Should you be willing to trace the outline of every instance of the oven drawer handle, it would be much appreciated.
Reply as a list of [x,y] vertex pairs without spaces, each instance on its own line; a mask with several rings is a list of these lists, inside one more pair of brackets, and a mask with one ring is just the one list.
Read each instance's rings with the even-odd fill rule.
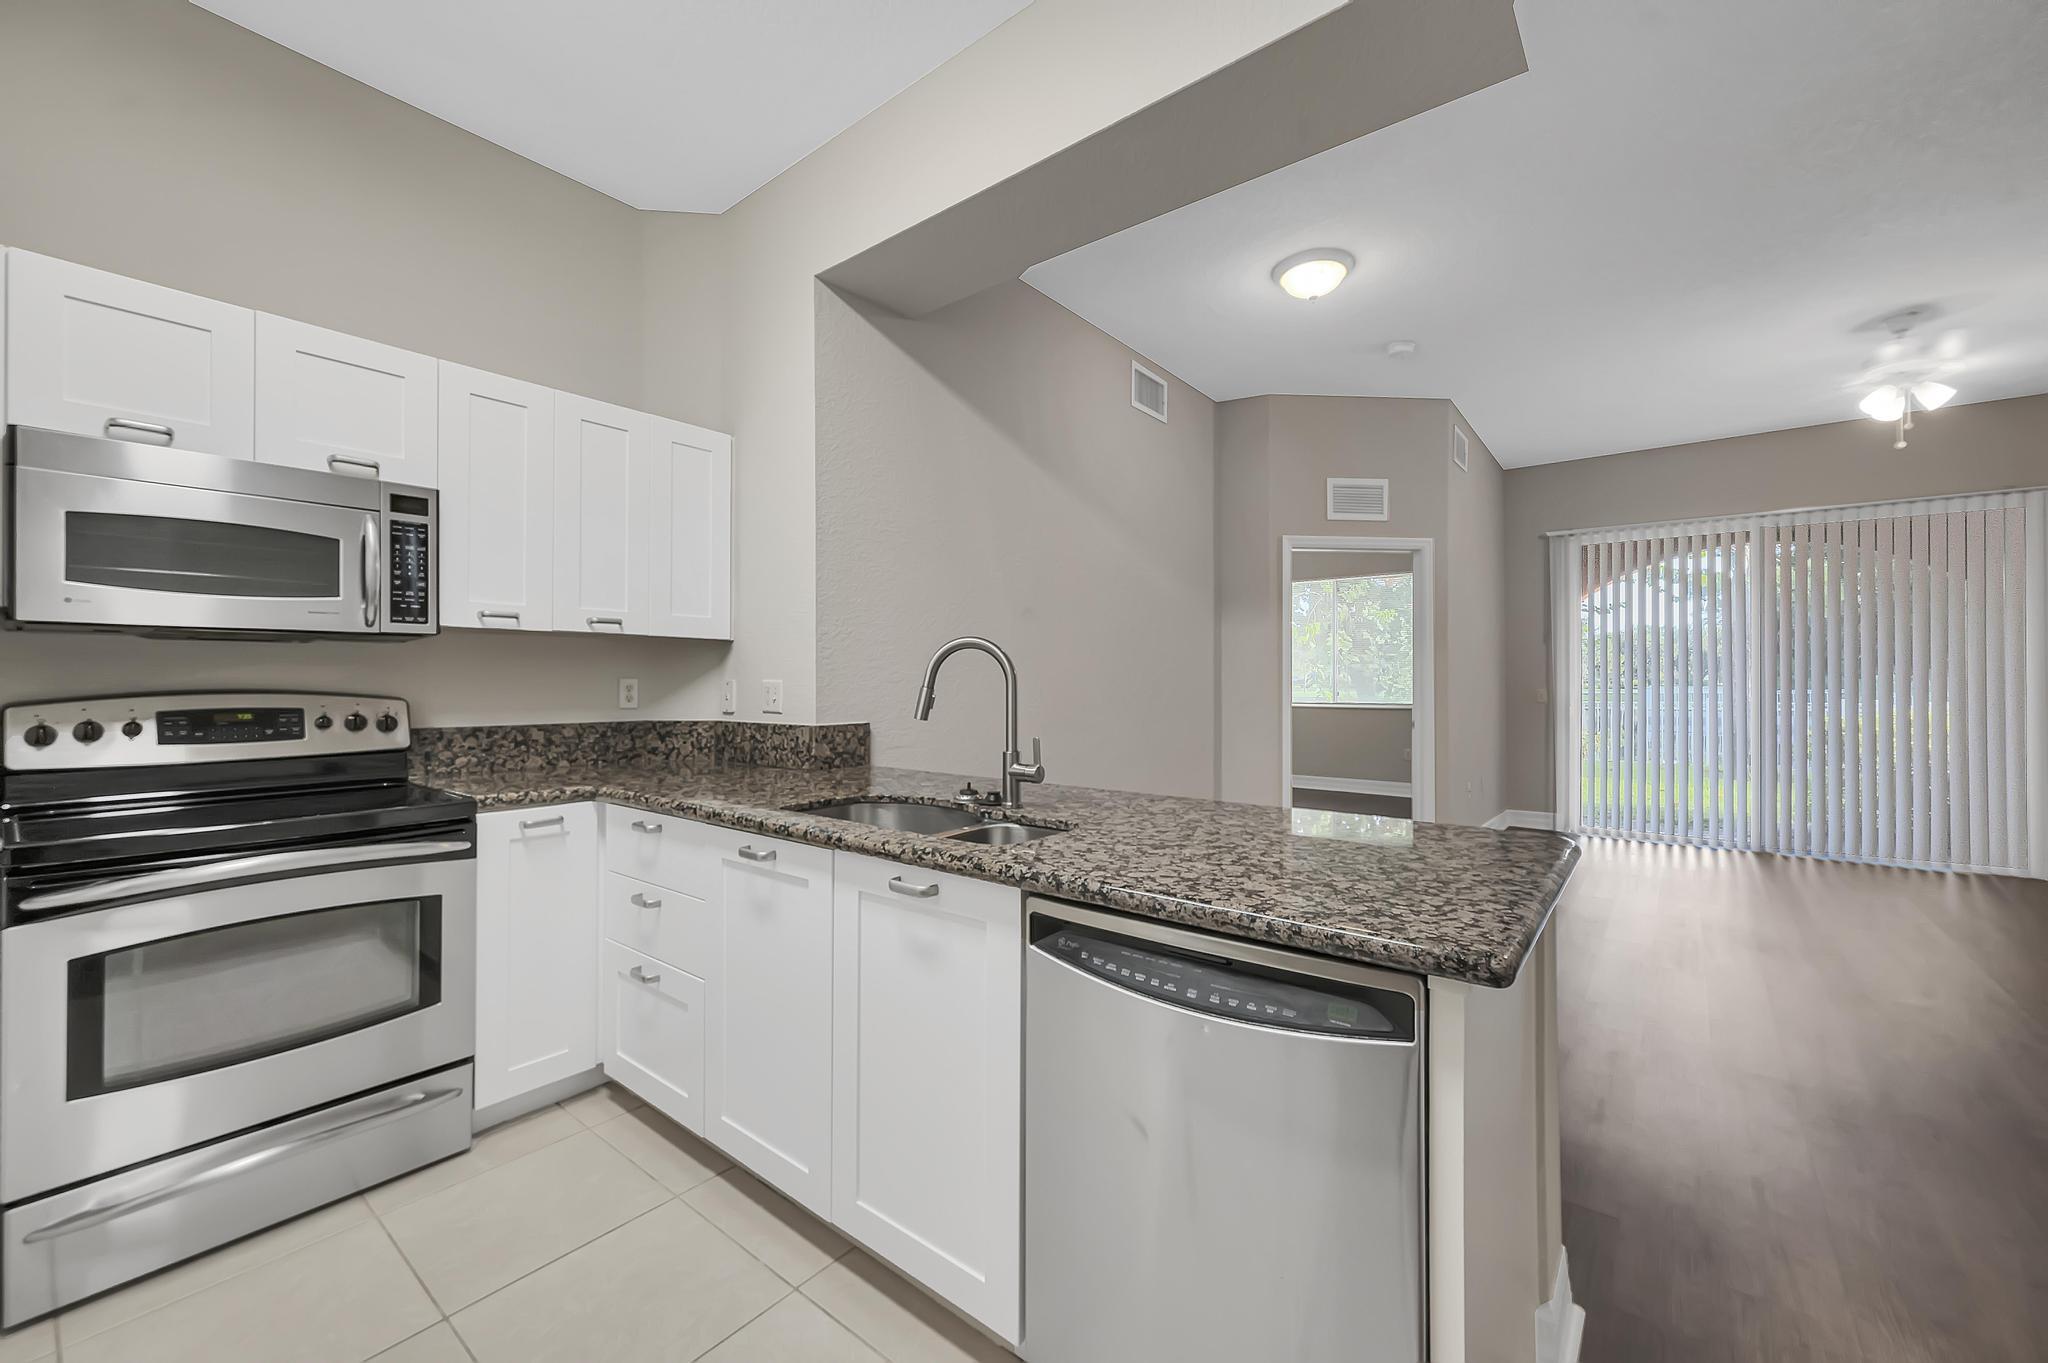
[[293,1154],[390,1121],[398,1117],[428,1110],[463,1094],[466,1090],[459,1087],[416,1091],[379,1101],[367,1111],[354,1111],[340,1121],[210,1165],[185,1178],[106,1205],[89,1208],[25,1233],[23,1243],[36,1243],[104,1224],[256,1169]]
[[27,913],[189,888],[268,873],[345,867],[411,858],[469,852],[474,844],[461,840],[426,840],[409,842],[260,854],[192,867],[176,868],[103,881],[27,897],[17,904],[18,911]]

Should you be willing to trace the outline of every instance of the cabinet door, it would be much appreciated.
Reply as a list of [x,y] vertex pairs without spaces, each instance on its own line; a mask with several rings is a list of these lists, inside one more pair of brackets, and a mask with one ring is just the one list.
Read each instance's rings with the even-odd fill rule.
[[17,249],[7,252],[7,422],[245,458],[252,456],[254,315],[250,310]]
[[596,1066],[597,823],[594,805],[575,805],[491,812],[478,816],[478,876],[476,1105],[482,1109]]
[[641,535],[648,518],[634,512],[634,500],[649,487],[650,418],[644,414],[570,394],[556,394],[554,612],[556,630],[610,633],[646,633],[648,624],[646,554]]
[[832,1117],[832,857],[826,850],[706,827],[703,833],[719,847],[719,928],[709,984],[706,1136],[747,1168],[820,1216],[830,1217]]
[[437,487],[437,362],[431,357],[270,314],[256,316],[255,448],[260,461],[429,487]]
[[439,412],[441,621],[447,626],[548,631],[553,619],[555,392],[540,386],[452,364],[439,365]]
[[651,632],[662,635],[730,639],[732,437],[657,416],[652,418],[647,490],[634,503],[647,522],[639,541],[646,547],[650,580],[648,595]]
[[694,1133],[704,1132],[705,984],[695,976],[609,940],[601,947],[599,1046],[604,1073]]
[[834,1222],[903,1271],[1013,1344],[1020,1333],[1022,894],[1014,889],[839,852],[835,857]]

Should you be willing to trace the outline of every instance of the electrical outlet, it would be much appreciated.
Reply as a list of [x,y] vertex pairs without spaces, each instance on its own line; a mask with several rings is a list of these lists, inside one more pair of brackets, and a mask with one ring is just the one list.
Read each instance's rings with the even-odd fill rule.
[[737,706],[736,697],[736,682],[732,679],[728,678],[723,681],[721,697],[721,714],[732,715],[736,713]]
[[640,702],[639,682],[634,678],[620,678],[618,682],[618,708],[623,709],[638,709]]
[[779,679],[764,679],[762,686],[762,708],[765,714],[779,714],[783,712],[783,682]]
[[1536,691],[1536,702],[1540,704],[1548,704],[1548,691],[1547,687],[1539,687]]

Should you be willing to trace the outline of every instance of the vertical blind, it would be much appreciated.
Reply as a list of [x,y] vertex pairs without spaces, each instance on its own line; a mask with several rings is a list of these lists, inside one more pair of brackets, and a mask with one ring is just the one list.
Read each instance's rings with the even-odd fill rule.
[[2033,783],[2044,775],[2043,668],[2043,494],[2036,491],[1580,532],[1553,540],[1560,826],[1596,834],[1950,869],[2030,872],[2047,807]]

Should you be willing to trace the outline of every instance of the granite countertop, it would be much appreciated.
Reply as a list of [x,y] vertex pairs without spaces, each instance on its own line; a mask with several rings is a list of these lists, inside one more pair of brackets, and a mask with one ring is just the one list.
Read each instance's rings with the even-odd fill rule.
[[1486,829],[1356,815],[1052,785],[1027,787],[1015,818],[1067,830],[1030,843],[995,848],[805,814],[799,808],[859,797],[901,797],[946,804],[965,777],[878,766],[821,769],[607,762],[576,765],[426,767],[416,775],[424,783],[474,798],[483,810],[598,799],[951,872],[1200,929],[1338,958],[1490,986],[1510,985],[1542,930],[1579,854],[1571,839],[1546,831]]

